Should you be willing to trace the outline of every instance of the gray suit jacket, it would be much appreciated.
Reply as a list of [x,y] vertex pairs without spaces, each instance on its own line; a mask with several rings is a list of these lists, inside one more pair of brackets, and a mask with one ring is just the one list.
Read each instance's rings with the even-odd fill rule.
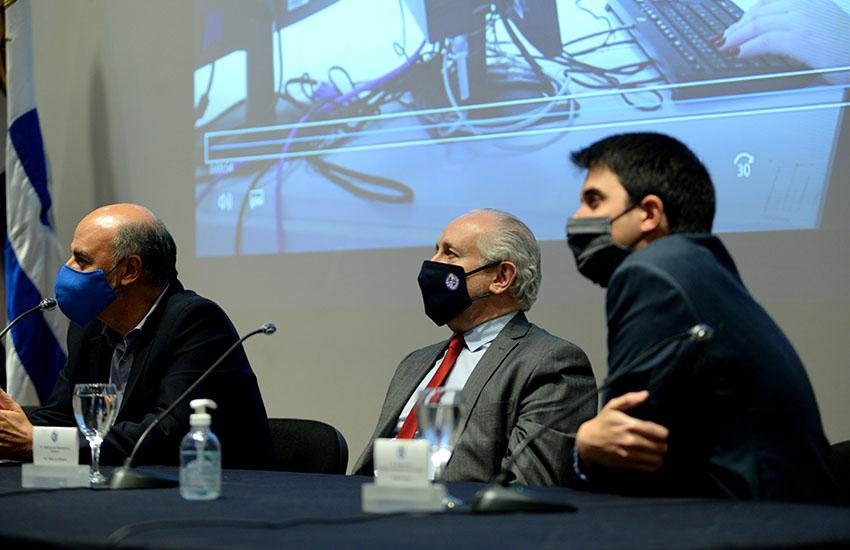
[[[503,465],[526,437],[558,412],[572,405],[574,400],[595,388],[595,380],[587,357],[580,348],[533,325],[521,311],[502,330],[479,361],[463,389],[465,406],[453,455],[445,471],[445,480],[469,480],[488,481],[501,471]],[[553,428],[546,431],[519,456],[509,472],[509,481],[528,485],[565,485],[571,478],[571,454],[575,432],[580,424],[597,413],[595,399]],[[448,345],[448,340],[413,352],[402,360],[390,384],[377,425],[367,446],[353,469],[354,474],[373,475],[372,445],[377,437],[390,437],[405,404]]]

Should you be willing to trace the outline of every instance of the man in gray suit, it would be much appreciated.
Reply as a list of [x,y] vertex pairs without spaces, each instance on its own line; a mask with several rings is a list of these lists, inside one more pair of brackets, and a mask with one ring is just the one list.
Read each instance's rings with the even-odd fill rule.
[[[465,409],[461,417],[454,452],[443,476],[447,480],[489,480],[498,473],[524,439],[596,385],[587,356],[576,345],[551,335],[528,321],[524,313],[535,301],[541,279],[540,249],[534,236],[527,226],[509,213],[488,209],[474,211],[450,222],[438,239],[434,256],[423,264],[419,277],[426,313],[438,325],[447,324],[454,334],[453,338],[410,353],[402,360],[390,384],[374,433],[354,468],[354,474],[373,475],[372,449],[375,438],[409,438],[415,434],[415,398],[421,388],[438,385],[463,390]],[[571,479],[570,457],[577,427],[597,412],[593,401],[545,432],[519,455],[507,473],[509,482],[534,485],[564,485]]]

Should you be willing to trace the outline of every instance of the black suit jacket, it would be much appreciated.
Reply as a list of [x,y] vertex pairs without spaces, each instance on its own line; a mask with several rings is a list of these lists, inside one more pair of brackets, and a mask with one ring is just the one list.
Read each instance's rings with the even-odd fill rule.
[[[119,463],[130,453],[138,438],[155,416],[165,409],[215,361],[239,337],[224,311],[213,302],[183,288],[179,281],[173,280],[158,306],[147,319],[134,345],[133,363],[118,416],[102,445],[101,463]],[[152,431],[136,456],[135,463],[176,464],[179,458],[179,442],[189,429],[189,400],[196,398],[212,398],[219,408],[212,412],[212,430],[221,440],[223,464],[229,467],[263,467],[272,463],[274,454],[267,418],[258,384],[241,346],[202,383],[184,403],[180,405]],[[113,347],[109,345],[104,325],[98,320],[83,326],[71,324],[68,334],[68,360],[46,405],[30,413],[30,420],[35,425],[76,426],[72,408],[73,387],[78,383],[108,382]]]
[[[520,311],[495,338],[472,372],[463,389],[465,409],[460,421],[453,455],[445,471],[445,480],[472,480],[487,481],[500,472],[517,447],[534,431],[595,387],[595,380],[587,356],[576,345],[561,339],[530,323]],[[544,431],[538,439],[524,450],[508,472],[509,482],[538,485],[563,485],[570,480],[571,464],[570,460],[576,428],[596,413],[596,400],[592,400],[553,427]],[[413,352],[402,360],[391,382],[374,432],[352,472],[356,474],[373,475],[372,444],[377,437],[391,437],[404,405],[447,347],[447,340]]]
[[834,488],[827,462],[829,452],[813,391],[801,361],[781,330],[747,291],[728,252],[717,238],[709,235],[673,235],[658,240],[628,257],[613,274],[607,294],[609,374],[614,374],[652,344],[701,322],[714,327],[714,339],[703,346],[684,341],[670,346],[613,385],[606,397],[614,397],[629,391],[649,389],[650,403],[633,413],[664,425],[670,429],[669,448],[662,471],[654,474],[634,474],[595,469],[593,476],[595,483],[632,492],[718,496],[739,498],[830,502],[833,498]]

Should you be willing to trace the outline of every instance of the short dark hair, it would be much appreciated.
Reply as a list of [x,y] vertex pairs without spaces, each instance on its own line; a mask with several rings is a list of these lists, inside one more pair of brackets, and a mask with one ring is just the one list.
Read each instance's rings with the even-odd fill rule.
[[158,286],[163,286],[177,277],[176,260],[176,244],[164,224],[158,218],[151,221],[123,223],[117,230],[114,242],[113,257],[114,261],[118,261],[131,255],[138,255],[141,259],[143,269],[151,283]]
[[571,154],[571,159],[575,165],[586,170],[601,166],[609,169],[616,175],[628,194],[632,204],[636,204],[650,193],[656,195],[662,200],[671,233],[711,233],[715,211],[715,192],[709,173],[697,156],[683,143],[669,136],[656,133],[629,133],[607,137]]

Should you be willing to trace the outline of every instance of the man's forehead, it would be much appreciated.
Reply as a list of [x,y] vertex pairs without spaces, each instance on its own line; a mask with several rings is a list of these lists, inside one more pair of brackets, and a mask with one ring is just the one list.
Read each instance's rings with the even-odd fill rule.
[[478,238],[486,231],[487,219],[481,215],[469,214],[457,218],[448,224],[443,232],[440,236],[439,241],[458,246],[477,243]]
[[71,245],[72,252],[82,252],[91,255],[104,251],[111,251],[117,226],[114,222],[114,218],[110,217],[102,218],[85,218],[78,226],[75,232]]
[[102,230],[113,230],[119,226],[121,222],[120,218],[104,208],[101,208],[91,213],[81,220],[78,226],[78,230],[88,231],[101,229]]
[[603,166],[595,166],[588,171],[581,189],[582,193],[590,191],[597,191],[607,195],[626,192],[626,190],[615,173],[607,167]]

